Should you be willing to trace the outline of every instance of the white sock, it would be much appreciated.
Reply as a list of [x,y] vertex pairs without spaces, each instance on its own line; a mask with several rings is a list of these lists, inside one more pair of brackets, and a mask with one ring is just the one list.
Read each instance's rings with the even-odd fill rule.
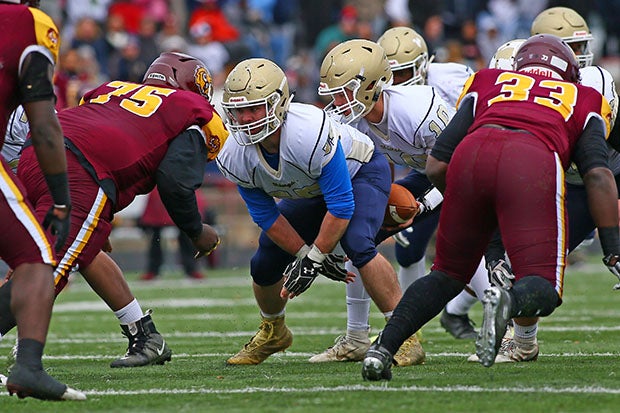
[[464,290],[455,297],[450,301],[446,305],[445,309],[449,314],[454,315],[466,315],[469,311],[472,306],[479,301],[477,297],[473,296],[465,290]]
[[401,288],[404,293],[410,285],[418,279],[422,277],[426,274],[426,259],[424,255],[420,260],[414,263],[407,267],[400,267],[398,273],[398,278]]
[[537,334],[538,322],[530,326],[522,326],[514,322],[514,337],[516,341],[524,342],[531,341],[535,341]]
[[284,308],[279,312],[274,314],[270,314],[264,313],[261,309],[260,313],[263,318],[272,320],[285,315],[285,308]]
[[368,331],[370,327],[369,322],[369,314],[371,302],[371,299],[365,289],[360,275],[358,270],[348,261],[345,265],[346,269],[356,274],[355,280],[351,283],[346,284],[347,325],[347,330]]
[[135,297],[129,304],[119,310],[114,311],[115,316],[119,319],[120,324],[129,325],[127,324],[133,323],[141,319],[144,315],[139,303]]
[[471,290],[475,292],[476,296],[481,300],[484,296],[484,291],[491,287],[488,276],[488,272],[485,266],[484,258],[480,263],[468,285]]

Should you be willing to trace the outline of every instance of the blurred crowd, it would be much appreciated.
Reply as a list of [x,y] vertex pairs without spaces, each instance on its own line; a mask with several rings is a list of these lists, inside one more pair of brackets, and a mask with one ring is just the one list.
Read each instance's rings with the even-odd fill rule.
[[594,36],[595,62],[611,65],[610,71],[615,74],[620,54],[620,0],[442,0],[98,0],[48,0],[42,2],[42,9],[51,15],[61,30],[62,46],[56,79],[58,110],[77,105],[82,94],[87,90],[109,79],[140,81],[149,64],[163,51],[180,51],[201,58],[212,73],[216,90],[220,89],[230,68],[243,59],[254,57],[267,57],[285,69],[298,102],[317,103],[318,66],[326,52],[335,45],[352,37],[376,40],[389,26],[410,25],[424,36],[436,62],[463,62],[475,70],[485,66],[499,45],[511,39],[528,37],[532,20],[543,9],[554,6],[569,6],[586,18]]

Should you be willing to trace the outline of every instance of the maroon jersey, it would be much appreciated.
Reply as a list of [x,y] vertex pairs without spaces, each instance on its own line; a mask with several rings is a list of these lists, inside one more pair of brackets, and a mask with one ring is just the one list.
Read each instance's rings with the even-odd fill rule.
[[20,67],[23,57],[32,52],[37,51],[47,56],[52,64],[56,62],[60,45],[58,31],[55,25],[49,16],[37,9],[24,6],[0,4],[0,28],[9,30],[3,30],[0,39],[0,144],[4,143],[5,132],[9,117],[21,102],[18,90]]
[[595,90],[591,88],[539,75],[493,69],[484,69],[469,77],[458,103],[469,94],[476,98],[474,110],[475,121],[468,130],[468,134],[486,124],[498,124],[509,128],[526,130],[539,139],[551,150],[558,153],[565,169],[569,166],[571,154],[578,139],[582,133],[588,120],[592,117],[600,119],[608,136],[610,130],[611,110],[605,98]]
[[193,126],[202,130],[210,160],[216,156],[228,135],[220,117],[205,98],[193,92],[119,81],[112,81],[89,92],[84,96],[82,105],[59,112],[59,119],[65,136],[77,149],[91,166],[100,182],[112,180],[117,194],[107,194],[115,203],[114,211],[121,211],[139,194],[147,193],[153,188],[156,171],[168,149],[170,142],[187,129]]

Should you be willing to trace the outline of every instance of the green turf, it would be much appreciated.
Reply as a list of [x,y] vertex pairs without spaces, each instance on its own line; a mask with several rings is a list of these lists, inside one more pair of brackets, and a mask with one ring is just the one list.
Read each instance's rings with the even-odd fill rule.
[[[88,401],[56,403],[0,395],[0,412],[304,412],[480,412],[484,411],[563,412],[618,411],[620,402],[620,369],[618,344],[620,333],[620,292],[612,291],[614,277],[597,261],[591,261],[585,269],[570,268],[567,272],[564,304],[551,316],[541,322],[539,333],[541,353],[538,362],[495,366],[487,369],[478,364],[466,362],[466,357],[473,352],[473,342],[455,340],[441,329],[437,316],[423,330],[423,344],[428,356],[426,365],[393,369],[394,379],[388,383],[362,382],[359,363],[311,364],[307,362],[309,356],[326,348],[345,327],[344,286],[326,280],[315,283],[309,291],[288,303],[287,323],[295,335],[293,346],[286,352],[273,356],[259,366],[225,366],[226,358],[237,351],[257,330],[259,319],[246,269],[210,271],[208,279],[200,282],[185,281],[180,274],[167,274],[164,279],[148,283],[137,281],[137,274],[128,275],[133,290],[144,308],[154,308],[153,319],[174,352],[172,362],[165,365],[131,369],[110,369],[109,362],[124,352],[126,342],[114,317],[80,277],[76,277],[57,301],[43,363],[54,376],[87,393]],[[14,341],[15,334],[9,334],[0,344],[0,368]],[[371,321],[375,332],[381,328],[384,319],[373,306]],[[481,307],[478,303],[470,314],[477,324],[481,325]]]

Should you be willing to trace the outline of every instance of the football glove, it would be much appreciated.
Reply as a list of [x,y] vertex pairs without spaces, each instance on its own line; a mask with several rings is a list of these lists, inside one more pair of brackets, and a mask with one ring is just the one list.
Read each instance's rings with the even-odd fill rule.
[[307,258],[300,259],[302,260],[297,259],[286,267],[284,274],[285,280],[284,287],[288,292],[290,294],[299,295],[308,289],[318,275],[318,270],[321,265]]
[[[620,281],[620,256],[617,254],[607,254],[603,259],[604,264],[606,265],[610,272],[616,276]],[[615,290],[620,290],[620,283],[616,283],[613,288]]]
[[323,261],[321,270],[321,274],[330,279],[336,281],[346,282],[349,278],[349,273],[343,266],[347,259],[344,255],[330,253],[325,256],[325,260]]
[[507,262],[502,259],[499,259],[488,262],[486,266],[488,273],[489,281],[491,285],[507,290],[512,288],[515,277],[510,266]]
[[413,227],[409,227],[393,235],[392,237],[395,241],[397,243],[403,247],[404,248],[406,248],[410,246],[410,242],[407,237],[405,233],[409,233],[413,232]]
[[[71,208],[70,205],[65,205],[61,206],[53,205],[48,211],[42,224],[43,228],[46,229],[50,228],[51,234],[56,236],[56,240],[54,246],[56,252],[60,251],[68,238],[70,226],[70,212]],[[60,218],[63,214],[63,208],[65,212],[64,218]]]

